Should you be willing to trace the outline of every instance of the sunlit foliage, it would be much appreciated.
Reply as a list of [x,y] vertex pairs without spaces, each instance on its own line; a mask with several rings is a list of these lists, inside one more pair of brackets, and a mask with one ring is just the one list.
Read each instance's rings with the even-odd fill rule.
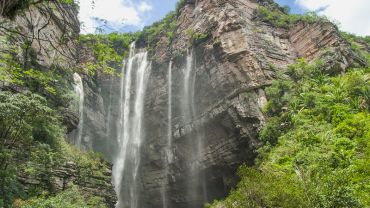
[[86,73],[92,75],[97,71],[101,71],[105,73],[112,74],[116,73],[116,69],[120,69],[122,66],[123,58],[128,56],[129,48],[130,44],[137,38],[137,33],[112,33],[110,34],[98,34],[80,35],[80,43],[84,48],[92,50],[94,56],[94,60],[88,61],[82,66],[82,70]]
[[370,206],[370,188],[369,184],[370,176],[370,118],[369,112],[370,102],[370,68],[354,69],[343,74],[331,77],[324,73],[323,65],[318,62],[309,65],[302,59],[290,67],[287,71],[266,90],[269,100],[265,110],[269,117],[267,123],[260,134],[260,138],[263,143],[255,167],[240,167],[239,174],[242,179],[237,188],[223,202],[216,202],[210,207],[216,207],[221,204],[228,208],[259,207],[364,207]]

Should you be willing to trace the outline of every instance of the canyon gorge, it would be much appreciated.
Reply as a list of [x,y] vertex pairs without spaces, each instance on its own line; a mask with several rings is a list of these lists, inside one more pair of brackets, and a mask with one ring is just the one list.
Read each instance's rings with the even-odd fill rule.
[[[265,109],[269,99],[265,91],[280,74],[299,59],[304,59],[309,63],[320,58],[328,74],[344,73],[348,68],[356,66],[365,67],[367,63],[342,36],[335,25],[328,21],[311,21],[297,20],[286,26],[274,25],[259,14],[260,7],[286,15],[280,6],[269,0],[185,0],[171,18],[173,26],[170,36],[167,26],[149,39],[145,31],[158,25],[147,27],[141,35],[134,35],[129,45],[112,44],[115,51],[120,51],[122,58],[119,64],[109,63],[114,73],[104,73],[98,68],[93,74],[85,71],[67,72],[63,78],[75,96],[73,103],[61,107],[63,123],[66,127],[68,141],[84,152],[93,151],[104,155],[100,162],[107,165],[103,176],[96,176],[94,180],[81,182],[76,175],[75,164],[67,162],[55,172],[58,179],[53,182],[60,189],[64,189],[68,181],[72,181],[88,193],[102,197],[108,207],[125,208],[199,208],[227,196],[240,180],[236,170],[242,165],[253,166],[263,142],[259,138],[259,133],[268,120]],[[96,62],[100,59],[92,48],[95,40],[77,41],[78,32],[77,8],[61,4],[61,8],[50,15],[45,15],[44,7],[28,9],[25,16],[17,16],[8,23],[12,27],[23,27],[17,38],[11,40],[21,46],[23,36],[34,38],[29,48],[36,54],[35,63],[29,64],[45,69],[55,66],[68,69],[83,68],[90,62]],[[42,184],[42,180],[31,178],[23,173],[19,176],[24,184]],[[5,90],[13,86],[1,87]],[[7,31],[1,30],[3,36]]]

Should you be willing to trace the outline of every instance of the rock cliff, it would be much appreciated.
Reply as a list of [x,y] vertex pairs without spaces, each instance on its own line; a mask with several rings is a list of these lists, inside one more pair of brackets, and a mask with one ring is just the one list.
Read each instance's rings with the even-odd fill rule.
[[[28,69],[32,69],[47,73],[48,72],[58,73],[59,80],[55,80],[53,84],[59,88],[66,87],[65,91],[69,93],[73,93],[73,81],[72,72],[77,69],[78,54],[78,42],[80,24],[77,16],[78,10],[77,5],[70,5],[56,1],[46,1],[26,7],[20,6],[21,1],[6,0],[0,2],[2,10],[0,10],[0,56],[3,57],[3,54],[10,53],[15,56],[16,60],[24,70]],[[113,208],[116,202],[116,197],[113,186],[111,183],[111,165],[101,160],[101,166],[94,168],[103,168],[104,176],[97,175],[94,173],[88,175],[88,177],[82,177],[80,167],[75,162],[68,162],[60,167],[48,171],[52,171],[52,179],[43,180],[44,175],[41,173],[35,176],[24,172],[18,172],[18,179],[24,187],[22,188],[27,193],[29,189],[35,188],[49,190],[50,186],[53,194],[64,190],[72,185],[76,185],[83,193],[86,197],[98,196],[104,198],[106,204]],[[68,132],[72,132],[77,127],[79,120],[77,109],[70,106],[70,104],[56,98],[54,94],[47,92],[43,89],[33,89],[49,99],[55,109],[59,110],[63,118],[63,122],[66,127]],[[18,91],[23,91],[27,87],[12,85],[8,84],[5,80],[1,80],[2,86],[5,90]],[[96,90],[92,86],[90,89]],[[104,169],[107,165],[109,169]],[[93,103],[97,103],[95,99]]]
[[[187,2],[178,16],[175,37],[172,42],[163,37],[155,50],[153,58],[154,64],[148,88],[145,111],[147,135],[142,151],[143,159],[141,170],[142,187],[145,193],[142,207],[159,207],[160,201],[159,190],[163,165],[160,155],[163,151],[164,130],[166,123],[166,93],[167,77],[166,66],[173,55],[186,49],[194,50],[196,62],[195,71],[195,103],[197,114],[190,123],[181,123],[182,116],[180,109],[174,109],[172,120],[175,128],[173,128],[175,160],[171,167],[171,179],[167,186],[171,199],[171,207],[199,207],[203,199],[188,199],[185,193],[186,185],[186,173],[193,163],[200,162],[208,191],[207,201],[224,196],[234,186],[237,179],[235,173],[238,166],[243,163],[252,164],[257,153],[255,151],[259,144],[257,137],[258,132],[265,120],[262,110],[266,101],[264,88],[270,84],[278,71],[302,57],[309,61],[319,57],[328,64],[328,69],[339,72],[354,64],[365,64],[351,49],[348,43],[340,37],[339,32],[333,24],[327,22],[307,23],[302,21],[295,23],[289,28],[280,28],[263,21],[256,15],[259,5],[277,6],[270,1],[240,0],[199,0]],[[175,58],[173,72],[174,106],[180,106],[184,58]],[[191,161],[186,165],[186,158],[191,158],[192,146],[188,146],[187,140],[196,140],[195,132],[201,129],[205,146],[198,161]],[[189,28],[195,32],[209,36],[202,43],[195,45],[189,36]]]

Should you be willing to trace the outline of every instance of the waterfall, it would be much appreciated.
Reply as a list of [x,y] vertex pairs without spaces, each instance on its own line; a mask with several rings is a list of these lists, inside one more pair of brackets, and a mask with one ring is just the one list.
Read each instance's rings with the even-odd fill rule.
[[79,122],[77,131],[77,139],[76,137],[75,145],[80,149],[81,149],[82,137],[84,121],[84,89],[82,79],[78,73],[74,73],[73,76],[74,81],[75,85],[74,84],[74,89],[79,99],[78,107],[79,109]]
[[184,118],[184,123],[188,123],[192,120],[193,100],[194,95],[193,86],[194,86],[193,81],[194,83],[193,74],[193,58],[192,49],[190,52],[188,49],[186,61],[186,66],[184,74],[183,91],[183,96],[182,103],[181,105]]
[[[203,131],[199,129],[195,126],[191,126],[193,127],[193,135],[188,135],[189,145],[189,149],[190,153],[188,160],[189,166],[189,170],[187,182],[188,187],[187,190],[187,197],[189,197],[190,207],[194,207],[201,206],[207,201],[207,193],[205,180],[205,176],[200,170],[201,167],[200,160],[202,156],[201,154],[204,148],[203,142],[204,138]],[[196,74],[194,69],[195,67],[193,52],[192,50],[188,50],[186,61],[186,65],[184,73],[183,90],[182,102],[181,107],[182,107],[183,119],[184,125],[189,125],[193,121],[197,114],[197,110],[195,106],[195,88]]]
[[168,197],[166,191],[167,184],[169,183],[168,179],[169,175],[169,167],[172,162],[173,162],[172,143],[172,59],[169,63],[168,72],[168,102],[167,123],[168,121],[167,130],[167,143],[165,149],[165,156],[164,160],[165,166],[164,180],[162,186],[162,192],[163,208],[167,208],[168,206]]
[[173,160],[172,147],[172,59],[169,64],[168,73],[168,116],[167,137],[167,158],[168,164],[171,164]]
[[121,97],[120,114],[117,141],[119,147],[118,154],[115,159],[113,170],[113,180],[118,197],[117,208],[124,208],[128,207],[133,208],[137,208],[139,196],[137,184],[137,176],[140,163],[140,149],[143,137],[142,129],[145,91],[150,72],[150,65],[147,59],[147,52],[143,52],[135,53],[135,43],[132,43],[130,49],[130,54],[125,69],[124,68],[125,74],[122,78],[121,83]]

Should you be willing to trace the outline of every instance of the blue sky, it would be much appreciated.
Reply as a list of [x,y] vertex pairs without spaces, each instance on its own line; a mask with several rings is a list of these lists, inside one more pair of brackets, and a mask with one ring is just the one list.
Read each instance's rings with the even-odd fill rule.
[[296,4],[294,0],[275,0],[275,2],[276,2],[282,6],[289,6],[291,8],[290,12],[292,13],[296,13],[300,14],[305,12],[305,9],[304,9],[298,5]]
[[[96,32],[96,28],[103,26],[105,32],[119,31],[121,32],[136,31],[142,29],[143,27],[161,19],[169,12],[175,9],[177,0],[79,0],[80,4],[80,20],[83,22],[82,33],[92,33]],[[317,11],[319,14],[324,15],[337,22],[342,30],[359,35],[370,35],[370,0],[353,0],[349,2],[348,0],[274,0],[282,6],[287,5],[291,8],[291,13],[303,13],[307,11]]]

